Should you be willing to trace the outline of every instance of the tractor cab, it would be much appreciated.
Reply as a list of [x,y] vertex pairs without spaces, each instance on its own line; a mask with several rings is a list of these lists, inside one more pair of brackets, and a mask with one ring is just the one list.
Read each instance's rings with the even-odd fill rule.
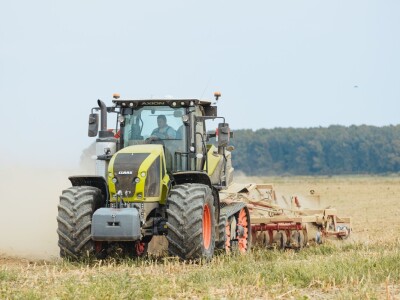
[[205,127],[205,119],[210,118],[216,118],[216,107],[211,106],[211,102],[194,99],[186,99],[168,100],[164,99],[140,100],[116,100],[112,100],[116,106],[120,108],[120,113],[119,120],[121,128],[121,135],[119,143],[121,148],[133,145],[148,144],[159,144],[163,145],[168,172],[173,173],[187,171],[204,171],[207,152],[207,137]]
[[184,121],[188,116],[188,109],[184,107],[173,108],[167,105],[144,105],[134,109],[126,108],[122,109],[119,119],[121,127],[121,133],[120,144],[122,148],[134,145],[149,144],[159,144],[163,146],[165,154],[167,169],[170,172],[175,172],[178,170],[187,170],[191,168],[188,165],[189,140],[190,136],[188,128]]

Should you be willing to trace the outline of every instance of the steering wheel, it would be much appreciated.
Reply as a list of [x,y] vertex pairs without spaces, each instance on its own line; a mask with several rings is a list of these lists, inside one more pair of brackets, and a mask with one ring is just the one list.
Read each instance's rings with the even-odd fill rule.
[[164,143],[162,139],[160,137],[156,136],[151,136],[145,140],[145,143],[148,144],[159,144],[164,145]]

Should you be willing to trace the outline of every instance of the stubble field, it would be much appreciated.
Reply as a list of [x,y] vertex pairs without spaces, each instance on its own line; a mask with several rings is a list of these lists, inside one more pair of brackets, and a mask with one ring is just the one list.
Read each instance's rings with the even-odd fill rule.
[[[15,246],[21,253],[21,247],[25,252],[16,256],[12,247],[1,241],[0,254],[0,299],[188,299],[395,299],[400,299],[400,177],[301,177],[245,178],[245,182],[273,183],[279,197],[297,195],[305,199],[311,190],[320,195],[322,207],[330,205],[337,208],[340,215],[353,217],[353,229],[351,238],[342,243],[328,242],[324,245],[308,247],[299,252],[291,250],[281,251],[254,248],[247,256],[233,256],[217,255],[211,263],[183,263],[168,257],[152,257],[140,260],[131,260],[114,258],[104,261],[86,260],[76,263],[62,261],[55,257],[54,250],[40,260],[28,255],[30,247],[35,248],[39,246],[31,243]],[[38,229],[37,235],[51,232],[51,238],[45,242],[56,245],[55,222],[51,221],[46,229]],[[42,219],[55,220],[56,202],[51,202],[52,208]],[[16,231],[13,238],[20,239],[22,231]],[[3,223],[1,231],[12,230],[12,224],[5,228]],[[12,240],[9,234],[6,242]]]

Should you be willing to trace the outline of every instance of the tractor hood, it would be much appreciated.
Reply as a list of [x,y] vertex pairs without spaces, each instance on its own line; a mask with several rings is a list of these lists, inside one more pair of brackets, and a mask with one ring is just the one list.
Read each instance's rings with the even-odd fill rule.
[[162,191],[162,183],[169,180],[165,170],[165,164],[163,146],[154,144],[145,144],[143,145],[137,145],[126,147],[114,154],[110,161],[108,169],[108,182],[110,193],[110,201],[114,202],[121,199],[126,202],[162,201],[161,197]]

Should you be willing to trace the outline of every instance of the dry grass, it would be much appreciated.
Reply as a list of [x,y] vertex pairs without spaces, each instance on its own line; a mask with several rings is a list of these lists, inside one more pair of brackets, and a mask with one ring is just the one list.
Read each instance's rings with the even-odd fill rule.
[[328,178],[298,177],[253,179],[246,181],[273,182],[279,194],[307,196],[311,188],[321,195],[321,203],[339,208],[339,213],[353,217],[354,232],[351,239],[340,245],[336,243],[306,248],[300,252],[290,251],[281,252],[256,249],[246,256],[217,256],[210,264],[201,264],[181,263],[172,258],[162,258],[133,261],[129,260],[85,261],[74,263],[59,261],[32,261],[16,258],[0,258],[0,299],[112,299],[116,298],[129,299],[265,299],[400,299],[400,224],[399,220],[400,178],[392,177],[334,177]]

